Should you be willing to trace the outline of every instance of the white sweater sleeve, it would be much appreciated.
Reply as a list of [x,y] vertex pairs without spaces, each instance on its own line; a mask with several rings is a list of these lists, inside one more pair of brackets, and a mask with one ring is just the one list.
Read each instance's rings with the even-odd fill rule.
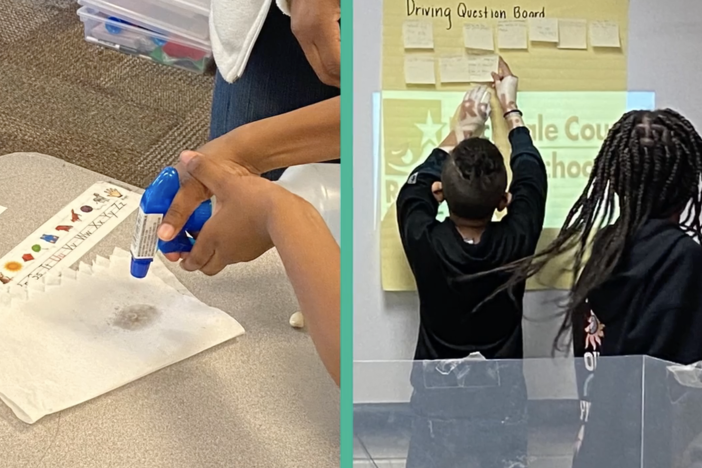
[[279,8],[285,15],[290,16],[290,0],[276,0],[276,2]]

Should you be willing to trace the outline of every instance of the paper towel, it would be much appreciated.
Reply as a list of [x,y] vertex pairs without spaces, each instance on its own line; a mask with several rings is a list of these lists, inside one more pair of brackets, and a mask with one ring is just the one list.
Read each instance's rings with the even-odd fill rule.
[[27,288],[4,288],[0,290],[0,374],[0,399],[10,407],[20,420],[32,424],[45,416],[80,404],[245,333],[240,324],[223,311],[208,306],[192,296],[160,260],[156,259],[146,279],[134,279],[129,274],[129,254],[117,250],[109,259],[99,257],[90,265],[83,263],[75,270],[47,275],[44,281]]

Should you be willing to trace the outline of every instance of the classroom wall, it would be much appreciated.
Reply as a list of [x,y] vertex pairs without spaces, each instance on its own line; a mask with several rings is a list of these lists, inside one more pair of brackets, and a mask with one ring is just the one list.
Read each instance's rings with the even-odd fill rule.
[[[376,169],[373,155],[372,94],[380,90],[381,62],[382,0],[354,0],[354,273],[354,360],[403,360],[412,359],[418,327],[418,301],[416,293],[386,293],[382,291],[380,276],[380,239],[375,197]],[[630,0],[629,65],[629,90],[655,91],[657,107],[672,107],[685,115],[702,131],[702,91],[697,70],[702,71],[702,1],[696,0]],[[541,320],[524,320],[525,357],[550,357],[552,342],[559,324],[557,319],[547,319],[555,313],[553,301],[563,293],[547,291],[527,293],[525,300],[525,316]],[[536,380],[545,378],[556,370],[542,365],[529,374],[534,379],[529,389],[532,398],[571,398],[575,396],[574,378],[564,367],[558,370],[559,379],[551,385],[535,385]],[[368,372],[368,366],[361,366],[355,378],[355,396],[357,401],[405,399],[408,395],[407,386],[387,387],[383,395],[375,391],[368,393],[371,386],[365,384],[377,379]]]

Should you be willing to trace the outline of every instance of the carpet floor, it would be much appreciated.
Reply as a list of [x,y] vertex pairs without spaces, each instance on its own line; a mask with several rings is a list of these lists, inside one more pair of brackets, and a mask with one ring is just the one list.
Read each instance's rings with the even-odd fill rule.
[[3,20],[0,29],[0,154],[37,151],[144,188],[162,168],[176,160],[181,150],[198,147],[206,141],[209,124],[209,112],[214,80],[212,74],[203,76],[157,64],[86,43],[83,38],[83,26],[76,14],[78,6],[73,0],[0,0],[0,16]]

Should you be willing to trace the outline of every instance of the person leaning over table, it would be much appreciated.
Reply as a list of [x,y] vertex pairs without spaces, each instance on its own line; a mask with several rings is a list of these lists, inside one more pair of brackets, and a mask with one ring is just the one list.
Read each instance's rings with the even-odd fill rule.
[[[339,384],[339,350],[340,270],[339,247],[320,215],[309,203],[264,178],[278,179],[271,171],[291,166],[332,160],[340,156],[340,100],[338,95],[340,59],[339,0],[278,0],[278,6],[292,15],[289,26],[294,35],[277,23],[267,27],[268,23],[281,20],[278,10],[270,7],[270,0],[213,0],[211,26],[214,51],[220,74],[215,89],[212,126],[214,138],[196,151],[184,151],[176,167],[180,175],[181,186],[159,228],[159,239],[169,242],[181,231],[193,211],[205,200],[217,196],[217,211],[198,234],[191,254],[172,253],[165,256],[171,261],[180,261],[184,269],[214,275],[230,264],[254,260],[274,246],[278,250],[295,291],[317,351],[335,382]],[[256,46],[249,50],[250,36],[240,43],[234,28],[221,27],[228,19],[246,25],[252,14],[253,34],[256,28],[256,13],[266,11],[267,17]],[[231,93],[225,96],[218,92],[223,87],[222,64],[227,65],[226,78],[230,81],[245,77],[228,88]],[[214,131],[221,125],[232,125],[233,131]],[[243,74],[243,61],[249,60],[247,74]],[[321,82],[333,85],[320,90]],[[227,110],[224,114],[217,111],[219,106]]]
[[189,272],[199,270],[209,275],[218,273],[227,265],[254,260],[272,248],[276,248],[293,288],[316,349],[323,363],[338,386],[340,377],[340,248],[320,214],[311,204],[271,181],[251,174],[235,162],[218,160],[193,152],[184,152],[181,158],[180,168],[217,198],[214,214],[200,232],[191,252],[183,255],[182,267]]
[[[279,9],[290,13],[292,19],[270,27],[265,26],[272,21],[280,21],[281,11],[270,6],[271,0],[214,0],[212,5],[211,32],[220,74],[224,71],[227,80],[237,80],[230,88],[241,99],[242,103],[231,102],[217,90],[223,79],[221,74],[215,87],[211,128],[221,127],[220,119],[225,119],[236,128],[213,139],[197,150],[199,155],[226,163],[234,163],[236,175],[266,175],[274,181],[277,177],[271,172],[291,166],[328,161],[340,157],[340,99],[338,95],[340,59],[339,16],[339,0],[278,0]],[[211,191],[190,176],[179,163],[181,186],[159,230],[159,237],[165,241],[173,239],[196,208],[212,196]],[[218,27],[228,18],[241,24],[255,23],[257,13],[266,12],[268,16],[252,51],[248,49],[252,43],[248,37],[244,40],[232,28]],[[326,91],[311,92],[324,83],[333,84],[335,97],[323,100]],[[221,97],[226,101],[227,116],[217,112]],[[320,101],[304,106],[302,96],[308,93],[308,101]],[[178,261],[181,255],[171,254],[166,257],[172,261]],[[232,17],[238,12],[247,22]],[[246,65],[247,53],[251,54]],[[245,64],[248,72],[243,74]]]

